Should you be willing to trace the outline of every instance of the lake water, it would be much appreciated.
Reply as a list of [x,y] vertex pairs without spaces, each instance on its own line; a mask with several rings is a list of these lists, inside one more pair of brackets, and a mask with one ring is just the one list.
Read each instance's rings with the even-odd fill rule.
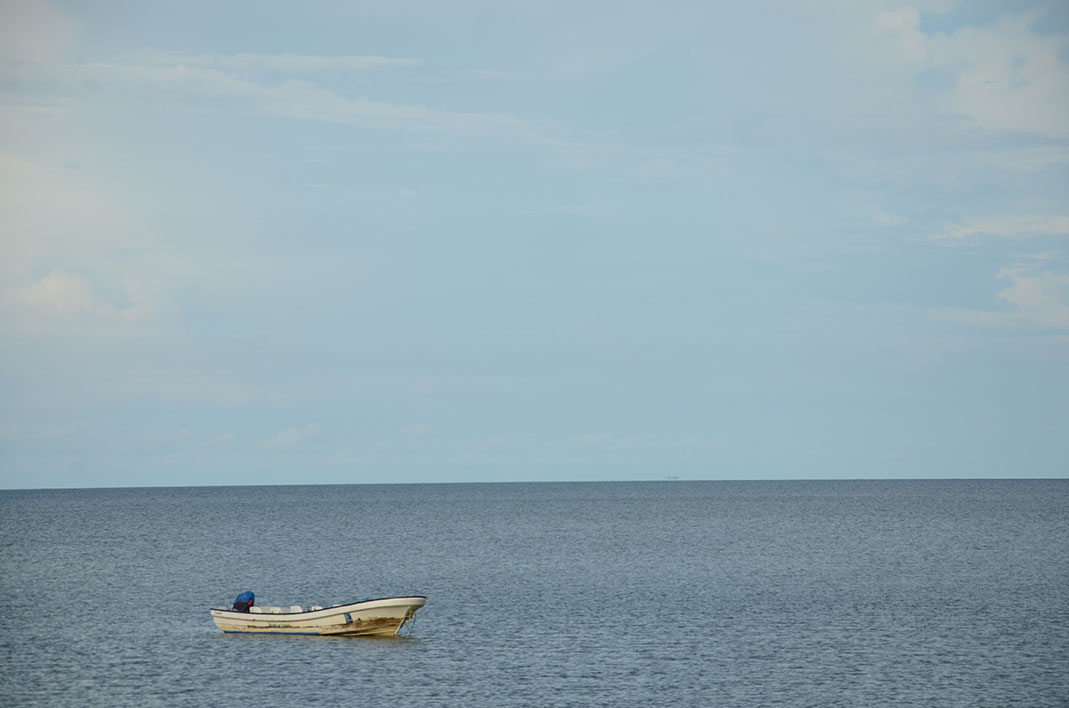
[[[1069,480],[1005,480],[484,484],[0,491],[0,704],[7,706],[271,706],[348,705],[451,706],[1069,706]],[[245,589],[255,590],[258,604],[328,604],[393,595],[425,594],[429,602],[399,639],[224,635],[214,627],[207,608],[228,605]]]

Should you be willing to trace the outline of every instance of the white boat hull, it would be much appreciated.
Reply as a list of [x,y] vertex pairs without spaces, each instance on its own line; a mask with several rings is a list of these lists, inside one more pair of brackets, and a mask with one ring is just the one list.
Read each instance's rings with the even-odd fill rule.
[[426,598],[422,596],[411,596],[371,600],[320,609],[296,612],[261,613],[245,612],[214,608],[210,610],[214,622],[222,631],[230,633],[261,633],[345,636],[395,636],[420,607],[425,606]]

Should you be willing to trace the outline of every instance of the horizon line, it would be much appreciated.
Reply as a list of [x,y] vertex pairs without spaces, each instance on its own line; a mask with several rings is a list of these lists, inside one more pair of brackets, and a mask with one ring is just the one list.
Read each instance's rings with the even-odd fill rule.
[[744,478],[695,479],[676,477],[668,477],[652,479],[586,480],[468,480],[389,482],[337,482],[258,484],[188,484],[138,485],[107,485],[75,487],[0,487],[0,492],[118,490],[187,489],[240,489],[282,487],[394,486],[447,485],[538,484],[639,484],[662,483],[752,483],[785,482],[945,482],[970,481],[976,482],[1037,481],[1069,481],[1069,476],[1041,476],[1033,477],[841,477],[755,478]]

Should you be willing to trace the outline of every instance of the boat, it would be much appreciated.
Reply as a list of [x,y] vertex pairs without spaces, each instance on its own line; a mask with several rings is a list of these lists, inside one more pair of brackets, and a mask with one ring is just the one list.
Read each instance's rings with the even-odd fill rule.
[[411,619],[417,610],[427,604],[425,595],[374,599],[324,608],[313,606],[306,610],[296,605],[288,607],[253,606],[246,611],[212,607],[210,611],[214,622],[223,632],[232,633],[283,634],[340,636],[395,636],[406,622]]

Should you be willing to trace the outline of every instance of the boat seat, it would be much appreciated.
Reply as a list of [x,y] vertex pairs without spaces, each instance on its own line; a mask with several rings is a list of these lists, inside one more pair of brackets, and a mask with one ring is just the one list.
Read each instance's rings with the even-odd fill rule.
[[299,605],[291,605],[289,608],[289,612],[294,613],[299,613],[303,611],[301,606]]
[[322,606],[318,605],[312,605],[309,609],[309,611],[316,611],[321,610],[324,608]]
[[254,605],[254,606],[249,609],[250,612],[259,614],[264,612],[263,608]]

